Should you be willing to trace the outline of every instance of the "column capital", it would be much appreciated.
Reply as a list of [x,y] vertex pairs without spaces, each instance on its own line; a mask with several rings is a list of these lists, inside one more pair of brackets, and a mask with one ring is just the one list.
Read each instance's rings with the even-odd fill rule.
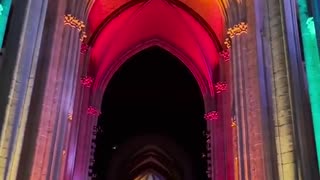
[[248,29],[248,24],[245,22],[241,22],[237,24],[236,24],[232,27],[228,29],[227,34],[228,34],[230,38],[232,38],[236,36],[238,36],[244,33],[247,33]]

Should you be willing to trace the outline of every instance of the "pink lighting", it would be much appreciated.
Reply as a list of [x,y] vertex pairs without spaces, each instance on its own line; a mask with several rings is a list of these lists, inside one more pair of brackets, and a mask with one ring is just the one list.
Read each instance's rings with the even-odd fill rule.
[[230,53],[228,49],[222,51],[221,50],[220,55],[224,60],[225,61],[227,62],[230,61]]
[[81,79],[81,84],[85,87],[90,88],[92,85],[94,80],[95,79],[89,76],[83,76]]
[[212,154],[211,139],[211,135],[210,131],[208,131],[206,132],[206,136],[207,152],[207,156],[206,154],[207,162],[207,177],[210,178],[212,177],[212,157],[211,152]]
[[212,111],[207,113],[206,113],[204,117],[207,121],[219,120],[217,119],[219,119],[219,115],[217,111]]
[[85,43],[81,43],[81,45],[80,50],[81,54],[86,54],[88,52],[89,46]]
[[227,90],[227,83],[223,82],[219,82],[215,84],[216,92],[218,94],[222,93],[222,92]]
[[100,111],[95,108],[91,106],[89,107],[88,107],[87,111],[88,115],[94,116],[98,116],[102,113]]

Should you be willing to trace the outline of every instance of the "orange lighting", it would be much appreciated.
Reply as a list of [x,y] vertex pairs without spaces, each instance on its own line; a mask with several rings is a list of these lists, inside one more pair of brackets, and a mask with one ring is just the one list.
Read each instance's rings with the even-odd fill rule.
[[86,32],[85,31],[85,27],[86,27],[83,21],[80,20],[70,14],[68,14],[64,16],[64,25],[69,26],[73,28],[76,28],[80,33],[80,41],[83,42],[86,40],[87,36]]
[[248,26],[247,23],[243,22],[238,23],[240,24],[234,25],[234,27],[228,29],[227,34],[228,34],[230,38],[234,38],[232,37],[240,35],[243,33],[247,33]]

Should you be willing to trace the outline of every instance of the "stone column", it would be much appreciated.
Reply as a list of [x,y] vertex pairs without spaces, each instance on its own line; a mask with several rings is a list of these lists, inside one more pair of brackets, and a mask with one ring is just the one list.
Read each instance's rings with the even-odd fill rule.
[[281,8],[282,4],[277,0],[270,0],[267,4],[268,10],[267,8],[268,14],[269,30],[268,34],[271,51],[271,61],[272,67],[271,71],[272,79],[273,102],[274,122],[275,139],[277,152],[277,157],[279,180],[291,180],[298,179],[298,173],[296,163],[296,153],[294,147],[294,140],[292,116],[292,105],[290,95],[290,87],[289,82],[287,61],[284,38],[283,19],[283,14]]
[[[232,73],[232,69],[230,55],[230,47],[225,47],[225,49],[220,52],[220,63],[219,82],[215,83],[215,87],[217,94],[218,101],[221,108],[221,118],[223,122],[224,135],[225,143],[225,150],[226,156],[225,160],[226,164],[226,179],[230,179],[235,180],[236,176],[237,160],[238,153],[236,151],[238,146],[237,143],[237,139],[235,142],[235,135],[237,138],[236,131],[236,127],[233,120],[234,111],[233,106],[233,91],[232,93],[233,88]],[[226,32],[227,34],[227,29]]]
[[[70,121],[68,121],[68,114],[72,112],[74,94],[76,81],[78,76],[78,67],[80,50],[79,47],[79,32],[75,29],[64,26],[64,17],[67,6],[72,6],[75,10],[80,9],[81,3],[77,2],[79,6],[75,6],[75,2],[68,2],[64,1],[58,2],[50,2],[45,23],[45,29],[39,58],[42,60],[37,72],[37,87],[34,93],[35,98],[33,102],[33,106],[30,109],[30,121],[27,125],[26,140],[24,144],[23,158],[20,163],[21,167],[19,171],[19,179],[59,179],[61,161],[64,155],[65,143],[65,139]],[[25,167],[29,167],[33,169],[27,171]],[[33,116],[37,113],[37,117]]]
[[68,128],[68,133],[66,137],[65,144],[66,156],[63,158],[60,178],[65,180],[82,179],[88,179],[89,162],[88,158],[91,153],[86,150],[90,148],[91,144],[91,140],[87,139],[91,137],[91,123],[90,114],[88,114],[88,109],[90,105],[90,96],[94,79],[87,73],[88,69],[88,63],[90,55],[90,52],[83,52],[82,56],[79,60],[79,67],[77,76],[77,80],[75,86],[75,94],[73,112],[72,122]]
[[31,96],[34,89],[35,77],[38,62],[38,58],[44,23],[44,19],[46,15],[47,7],[47,1],[37,0],[28,0],[17,3],[13,12],[12,23],[9,32],[6,53],[3,60],[1,75],[2,79],[0,83],[0,119],[1,129],[0,152],[0,179],[17,179],[18,167],[25,133],[29,110],[31,103]]
[[271,107],[269,125],[272,121],[272,128],[269,133],[276,143],[276,151],[273,153],[271,148],[271,154],[270,161],[276,156],[277,165],[277,169],[273,170],[273,179],[289,180],[300,179],[319,179],[312,171],[314,171],[312,166],[316,166],[311,158],[314,150],[312,147],[312,135],[307,131],[310,131],[310,125],[309,106],[306,102],[307,97],[304,88],[304,79],[302,73],[301,55],[300,53],[298,29],[297,25],[296,8],[293,4],[294,1],[271,0],[265,1],[254,1],[260,6],[256,6],[256,12],[262,12],[260,22],[262,21],[260,29],[260,48],[264,48],[260,52],[260,58],[263,58],[265,62],[265,68],[260,70],[265,72],[265,79],[267,79],[266,88],[272,92],[270,102]]
[[[7,132],[13,143],[12,148],[11,159],[8,158],[6,170],[10,174],[6,175],[8,179],[59,179],[61,162],[64,151],[64,144],[69,122],[68,115],[73,105],[75,83],[78,76],[78,66],[80,50],[79,47],[79,34],[77,30],[73,29],[65,29],[63,23],[65,10],[68,6],[66,1],[53,1],[40,3],[40,1],[30,1],[28,6],[23,6],[28,9],[24,27],[32,26],[31,30],[25,29],[26,37],[22,36],[24,39],[21,49],[24,51],[30,51],[26,54],[20,53],[19,58],[23,59],[15,68],[28,68],[28,56],[32,55],[33,63],[30,72],[20,70],[16,75],[30,80],[19,79],[16,83],[21,83],[26,85],[28,89],[22,89],[18,92],[20,101],[24,101],[24,106],[16,107],[16,113],[23,113],[23,116],[15,118],[8,117],[9,121],[14,121],[15,129],[9,127],[5,127],[3,132]],[[81,3],[78,1],[69,2],[69,10],[74,8],[77,13],[81,13]],[[15,38],[20,36],[9,34],[9,42],[11,37]],[[37,46],[30,46],[34,40]],[[20,146],[19,149],[13,146]]]
[[236,25],[242,22],[247,23],[248,28],[247,32],[241,31],[232,37],[231,57],[233,97],[234,107],[234,117],[237,123],[238,155],[239,171],[236,177],[242,180],[257,179],[262,180],[267,179],[266,162],[264,148],[265,150],[265,142],[263,138],[263,117],[262,102],[263,96],[260,84],[260,79],[257,56],[256,31],[256,27],[254,5],[252,1],[248,0],[239,4],[235,3],[231,8],[232,15],[229,21],[229,27],[232,28]]

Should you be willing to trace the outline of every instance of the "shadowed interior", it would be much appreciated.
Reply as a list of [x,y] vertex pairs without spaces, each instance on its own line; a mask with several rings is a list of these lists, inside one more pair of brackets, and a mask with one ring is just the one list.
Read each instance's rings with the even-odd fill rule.
[[[171,148],[181,149],[190,160],[189,167],[194,170],[197,179],[206,179],[206,159],[202,155],[206,153],[204,132],[206,129],[205,121],[203,120],[204,108],[203,98],[198,85],[191,73],[181,61],[168,52],[158,47],[151,47],[137,54],[129,59],[114,75],[107,87],[102,104],[102,113],[99,119],[98,126],[103,130],[97,136],[97,146],[95,156],[94,172],[98,174],[99,179],[104,179],[107,177],[106,168],[112,159],[115,161],[114,156],[129,141],[134,137],[145,137],[156,135],[165,137],[174,143],[176,147],[169,147],[169,152]],[[144,145],[152,145],[153,141],[149,139]],[[168,153],[170,157],[176,160],[173,154]],[[124,174],[129,172],[118,172]],[[136,153],[132,151],[132,156]]]

